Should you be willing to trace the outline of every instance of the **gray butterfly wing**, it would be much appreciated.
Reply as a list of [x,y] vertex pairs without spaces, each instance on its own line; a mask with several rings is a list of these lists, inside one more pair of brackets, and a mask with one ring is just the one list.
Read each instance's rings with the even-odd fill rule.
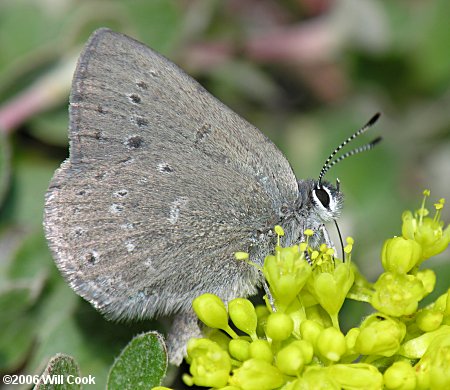
[[213,292],[225,299],[254,293],[260,277],[253,267],[234,259],[233,252],[241,250],[251,250],[261,240],[261,247],[268,246],[267,229],[278,223],[282,206],[294,203],[298,195],[296,179],[285,157],[265,136],[217,100],[175,65],[139,42],[106,29],[99,29],[92,35],[81,56],[74,76],[70,104],[70,158],[57,170],[47,193],[44,224],[48,241],[58,267],[75,291],[111,318],[147,317],[188,309],[193,298],[204,292]]

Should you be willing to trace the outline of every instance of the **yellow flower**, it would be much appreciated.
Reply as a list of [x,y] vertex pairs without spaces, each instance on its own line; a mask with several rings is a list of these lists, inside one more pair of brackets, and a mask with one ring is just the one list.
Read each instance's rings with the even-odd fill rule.
[[433,218],[427,217],[428,211],[425,207],[425,201],[427,196],[429,196],[429,192],[424,193],[424,200],[420,209],[415,213],[415,216],[409,211],[404,212],[402,216],[403,223],[402,226],[402,234],[404,238],[415,240],[422,248],[422,261],[442,252],[448,247],[450,240],[450,224],[445,229],[443,221],[440,221],[440,215],[445,202],[443,198],[435,205],[436,213]]
[[231,369],[231,360],[228,354],[214,342],[208,339],[192,339],[188,341],[187,350],[187,354],[190,361],[190,372],[192,376],[183,378],[189,385],[189,381],[198,386],[214,387],[217,388],[224,387],[228,382],[229,376]]
[[422,247],[416,241],[402,237],[395,237],[385,241],[382,251],[382,264],[385,270],[388,271],[400,273],[407,273],[421,260],[422,254]]

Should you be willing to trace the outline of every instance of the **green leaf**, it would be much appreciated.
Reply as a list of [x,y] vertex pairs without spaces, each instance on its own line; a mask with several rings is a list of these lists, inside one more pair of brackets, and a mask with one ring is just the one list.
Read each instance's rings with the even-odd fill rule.
[[[59,390],[72,389],[79,389],[82,387],[80,385],[68,383],[67,379],[70,374],[73,378],[80,377],[80,372],[79,368],[77,364],[73,358],[67,355],[62,354],[58,354],[51,358],[46,368],[41,377],[40,381],[34,388],[34,390],[51,390],[55,389]],[[56,384],[44,383],[44,379],[49,378],[56,379],[58,375],[63,375],[66,380],[61,384]]]
[[0,352],[0,371],[9,372],[16,370],[22,365],[31,348],[34,336],[34,325],[25,314],[34,301],[33,286],[13,286],[3,287],[0,292]]
[[25,229],[14,225],[1,224],[1,216],[0,219],[0,285],[3,289],[6,284],[10,282],[10,272],[12,266],[13,268],[17,252],[27,237],[27,233]]
[[181,15],[175,1],[171,0],[154,0],[152,1],[142,1],[126,2],[120,3],[126,8],[127,14],[133,19],[133,30],[137,31],[140,39],[156,50],[165,53],[169,52],[179,38],[182,30],[180,29]]
[[137,336],[126,346],[114,363],[110,371],[107,384],[107,388],[111,390],[118,389],[131,389],[135,390],[144,389],[149,389],[155,386],[159,386],[166,373],[167,365],[167,352],[163,338],[158,332],[149,332]]
[[[424,7],[424,13],[420,20],[423,24],[421,26],[421,32],[418,36],[418,41],[414,51],[413,63],[418,76],[424,87],[435,91],[435,89],[445,91],[450,80],[450,75],[448,70],[450,65],[450,53],[448,49],[448,17],[450,10],[450,3],[445,0],[437,0],[432,6]],[[415,23],[413,29],[417,28],[418,23]]]
[[30,286],[13,285],[4,287],[0,291],[0,313],[1,311],[0,323],[3,323],[4,321],[8,321],[21,313],[32,304],[34,300],[33,293],[33,288]]
[[20,224],[29,228],[41,228],[43,211],[44,199],[50,180],[57,166],[42,156],[30,150],[15,153],[13,168],[12,186],[5,201],[2,217],[3,221],[11,223]]
[[36,347],[22,372],[35,373],[46,364],[49,358],[57,353],[64,353],[74,357],[79,365],[84,376],[91,375],[95,377],[95,385],[85,386],[90,390],[105,389],[108,373],[114,361],[133,336],[149,329],[155,329],[156,323],[145,321],[135,324],[114,323],[105,319],[88,303],[78,298],[63,279],[59,276],[58,280],[52,279],[48,286],[45,300],[41,300],[32,317],[37,340]]
[[51,272],[55,272],[53,262],[42,229],[33,229],[23,240],[18,247],[13,257],[12,262],[7,271],[7,275],[10,280],[24,279],[33,280],[49,275]]
[[30,119],[28,124],[30,133],[35,137],[46,144],[64,147],[67,148],[68,142],[68,115],[67,108],[64,107],[59,109],[43,112],[31,118]]

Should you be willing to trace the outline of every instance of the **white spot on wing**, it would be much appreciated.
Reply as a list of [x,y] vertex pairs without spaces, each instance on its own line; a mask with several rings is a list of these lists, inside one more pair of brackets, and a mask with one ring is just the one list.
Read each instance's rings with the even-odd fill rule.
[[170,204],[170,208],[169,217],[168,219],[171,224],[176,224],[179,218],[180,214],[180,210],[187,202],[187,198],[183,197],[181,197],[176,199]]
[[156,271],[156,270],[151,259],[152,258],[146,258],[148,259],[144,260],[144,265],[151,271]]
[[133,163],[134,163],[134,159],[130,157],[128,157],[120,161],[119,162],[124,165],[129,165]]
[[129,223],[127,223],[120,225],[121,229],[126,230],[132,230],[134,229],[134,225],[135,224],[127,222]]
[[125,245],[128,252],[130,253],[134,251],[135,247],[135,245],[131,242],[127,241]]
[[109,209],[111,213],[115,214],[119,214],[123,211],[124,207],[123,206],[119,204],[113,203],[110,207]]
[[172,168],[167,162],[162,162],[157,165],[157,170],[161,173],[166,174],[170,174],[174,172],[173,166]]

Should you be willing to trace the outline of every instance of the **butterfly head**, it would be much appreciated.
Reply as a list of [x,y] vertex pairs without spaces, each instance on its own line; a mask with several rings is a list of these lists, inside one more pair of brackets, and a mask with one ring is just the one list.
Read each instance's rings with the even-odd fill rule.
[[[344,197],[340,189],[340,183],[337,178],[336,185],[331,184],[323,179],[328,170],[335,165],[348,157],[371,149],[382,140],[380,136],[369,143],[345,153],[339,157],[335,158],[336,154],[346,145],[371,127],[378,119],[381,114],[377,113],[365,125],[339,145],[330,155],[325,162],[321,170],[317,180],[301,180],[298,182],[300,195],[299,198],[300,205],[299,209],[304,211],[305,225],[315,231],[324,229],[324,223],[334,221],[339,235],[342,251],[344,247],[341,235],[336,221],[340,214],[343,204]],[[312,245],[321,243],[320,237],[315,236],[312,241]],[[326,243],[333,245],[329,239],[325,239]],[[343,252],[341,257],[344,258]]]
[[335,158],[336,155],[342,148],[369,129],[378,119],[381,114],[377,113],[362,127],[339,145],[330,155],[325,162],[320,172],[318,180],[311,180],[306,187],[308,188],[307,199],[309,199],[313,213],[311,213],[310,219],[315,219],[315,223],[324,223],[334,221],[339,217],[343,204],[343,195],[340,189],[340,183],[337,178],[335,185],[323,180],[323,179],[328,170],[336,164],[349,157],[362,152],[370,150],[381,141],[381,137],[376,138],[372,142],[351,150],[345,153],[339,157]]
[[318,217],[323,223],[338,219],[343,205],[344,196],[340,190],[339,181],[338,179],[335,186],[328,182],[324,182],[320,183],[317,181],[311,191],[311,201]]

